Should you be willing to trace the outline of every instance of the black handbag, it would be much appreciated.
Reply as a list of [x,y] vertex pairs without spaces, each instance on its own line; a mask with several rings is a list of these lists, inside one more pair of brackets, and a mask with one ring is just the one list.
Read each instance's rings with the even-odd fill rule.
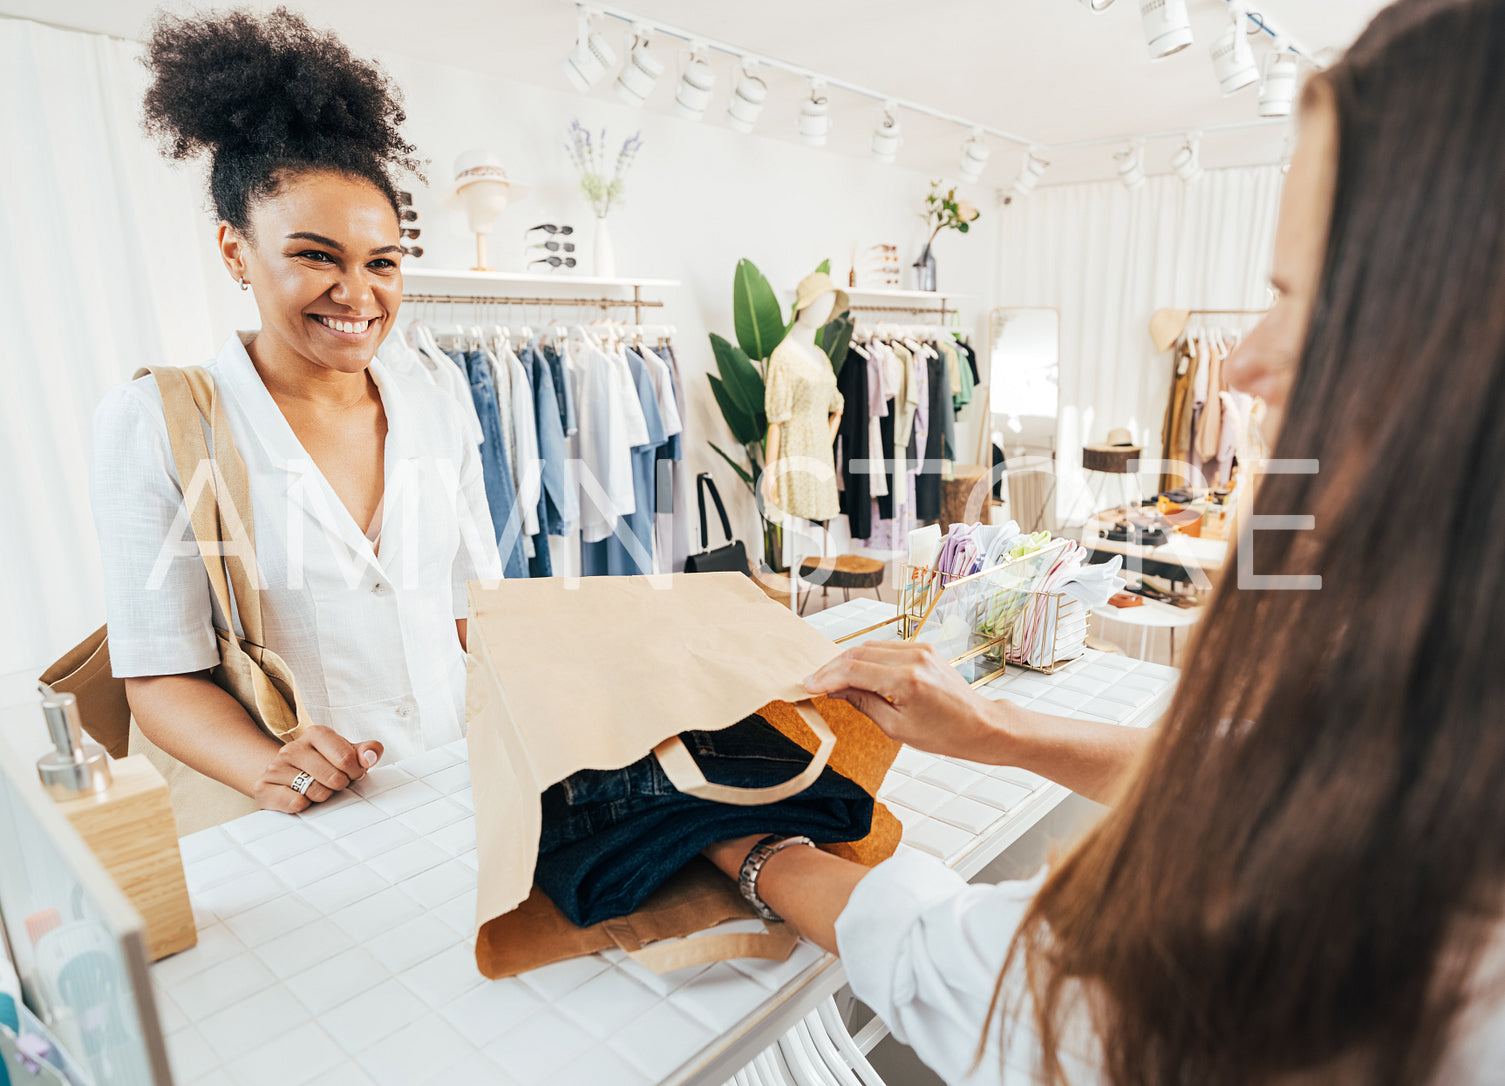
[[[697,500],[699,508],[700,541],[703,552],[686,557],[684,569],[686,573],[736,571],[752,577],[745,548],[742,542],[733,539],[729,519],[712,477],[709,473],[701,473],[697,480]],[[705,494],[707,487],[716,508],[728,543],[713,550],[709,549]]]

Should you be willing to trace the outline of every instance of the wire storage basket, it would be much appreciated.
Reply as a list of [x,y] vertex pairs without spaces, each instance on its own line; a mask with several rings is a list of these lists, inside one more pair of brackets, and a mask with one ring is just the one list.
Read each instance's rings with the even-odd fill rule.
[[1001,657],[1011,664],[1046,674],[1052,674],[1084,655],[1087,624],[1087,610],[1080,601],[1062,592],[1036,592],[1031,594],[1011,629],[1009,642]]
[[907,566],[897,620],[901,638],[933,643],[974,687],[1002,673],[1006,661],[1037,670],[1054,670],[1062,661],[1053,658],[1044,664],[1038,663],[1053,655],[1057,640],[1066,648],[1073,620],[1079,619],[1084,633],[1086,620],[1075,600],[1051,600],[1036,589],[1069,545],[1068,540],[1053,540],[1041,549],[968,576],[956,577],[930,567]]

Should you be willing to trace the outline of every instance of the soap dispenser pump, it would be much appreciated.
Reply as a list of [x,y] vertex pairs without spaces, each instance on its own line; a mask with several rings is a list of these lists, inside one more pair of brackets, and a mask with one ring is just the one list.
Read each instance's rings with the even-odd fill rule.
[[43,786],[142,918],[152,961],[196,944],[196,928],[178,844],[176,824],[165,779],[144,755],[135,755],[110,762],[103,747],[85,741],[76,695],[43,688],[42,708],[55,749],[37,760],[37,770]]
[[37,771],[43,785],[54,799],[61,801],[107,791],[112,781],[106,751],[98,745],[85,742],[75,694],[53,692],[43,697],[42,708],[55,749],[38,760]]

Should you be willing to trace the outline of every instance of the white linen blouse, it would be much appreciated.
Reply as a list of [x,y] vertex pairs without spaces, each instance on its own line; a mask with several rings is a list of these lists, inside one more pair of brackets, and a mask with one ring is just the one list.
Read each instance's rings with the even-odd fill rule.
[[[974,1069],[974,1058],[992,997],[1011,942],[1031,900],[1043,884],[1045,872],[1029,880],[973,885],[936,858],[907,849],[871,870],[857,885],[835,926],[838,947],[853,993],[888,1023],[895,1038],[908,1045],[947,1083],[974,1086],[1039,1086],[1046,1081],[1039,1069],[1040,1048],[1029,1005],[1010,1019],[1005,1033],[996,1014],[989,1028],[987,1047]],[[1496,1086],[1505,1080],[1505,926],[1498,926],[1470,978],[1468,1003],[1431,1081],[1448,1086]],[[1069,983],[1063,997],[1064,1023],[1059,1053],[1067,1081],[1082,1086],[1104,1082],[1101,1046],[1092,1028],[1080,985]],[[1004,984],[1003,1003],[1017,1000],[1024,988],[1022,965],[1016,960]]]
[[[463,736],[465,668],[454,620],[467,617],[466,583],[501,579],[503,569],[493,535],[477,447],[468,439],[460,404],[419,375],[394,372],[377,359],[369,366],[387,417],[378,549],[354,520],[303,447],[267,390],[244,347],[255,333],[233,334],[208,369],[223,400],[229,426],[249,479],[266,643],[290,666],[311,719],[352,741],[380,740],[389,763]],[[94,412],[91,499],[103,563],[112,672],[119,678],[205,671],[219,662],[213,625],[224,625],[188,521],[156,382],[148,376],[113,388]]]
[[[894,1037],[908,1046],[949,1085],[1036,1086],[1046,1080],[1038,1075],[1039,1043],[1028,1013],[1011,1018],[1007,1046],[1002,1048],[998,1016],[991,1021],[986,1051],[973,1071],[973,1063],[993,993],[1011,941],[1032,898],[1043,883],[1044,873],[1030,880],[973,886],[938,859],[905,849],[869,872],[857,885],[835,925],[838,947],[853,993],[888,1023]],[[1102,1081],[1100,1053],[1090,1031],[1071,1030],[1060,1055],[1070,1082],[1088,1084]],[[1005,1001],[1017,997],[1022,988],[1017,966],[1004,990]]]

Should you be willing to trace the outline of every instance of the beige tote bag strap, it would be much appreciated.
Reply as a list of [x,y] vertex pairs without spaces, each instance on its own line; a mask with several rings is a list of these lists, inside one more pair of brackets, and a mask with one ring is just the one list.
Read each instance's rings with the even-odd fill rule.
[[778,961],[788,959],[800,937],[785,923],[759,933],[744,932],[738,933],[706,934],[658,941],[644,946],[633,934],[630,924],[608,921],[602,926],[617,944],[633,961],[656,974],[664,974],[695,965],[706,965],[739,958],[757,958]]
[[[172,454],[186,503],[191,482],[203,463],[212,461],[202,433],[199,413],[190,387],[181,370],[171,367],[144,367],[136,372],[136,378],[147,372],[156,380],[161,394]],[[225,564],[217,552],[221,543],[218,514],[213,503],[207,503],[200,498],[189,506],[188,513],[215,598],[228,622],[232,613],[230,587],[226,577]]]
[[[251,554],[255,555],[255,531],[248,475],[244,461],[235,446],[224,408],[213,379],[202,366],[186,367],[183,372],[200,410],[210,421],[217,480],[225,487],[218,505],[222,539],[226,534],[226,509],[239,519],[238,529]],[[257,578],[251,577],[246,562],[235,561],[225,563],[247,641],[257,646],[264,646],[261,590]],[[228,507],[223,497],[230,499]]]
[[[203,367],[145,367],[136,374],[150,372],[161,388],[172,451],[184,490],[202,462],[212,461],[215,502],[211,508],[199,501],[189,512],[197,540],[218,550],[225,541],[238,539],[255,555],[255,538],[248,476],[245,465],[233,443],[233,437],[213,380]],[[243,561],[226,561],[216,554],[202,554],[220,606],[229,622],[229,598],[233,596],[246,641],[259,647],[264,645],[260,587],[253,582]],[[214,447],[212,457],[203,437],[200,417],[209,420]]]
[[670,782],[681,792],[712,801],[739,806],[752,806],[779,802],[794,796],[814,783],[826,766],[835,742],[835,736],[808,698],[793,705],[818,739],[819,745],[809,765],[796,776],[781,784],[757,788],[749,788],[709,783],[678,735],[672,736],[652,749]]

